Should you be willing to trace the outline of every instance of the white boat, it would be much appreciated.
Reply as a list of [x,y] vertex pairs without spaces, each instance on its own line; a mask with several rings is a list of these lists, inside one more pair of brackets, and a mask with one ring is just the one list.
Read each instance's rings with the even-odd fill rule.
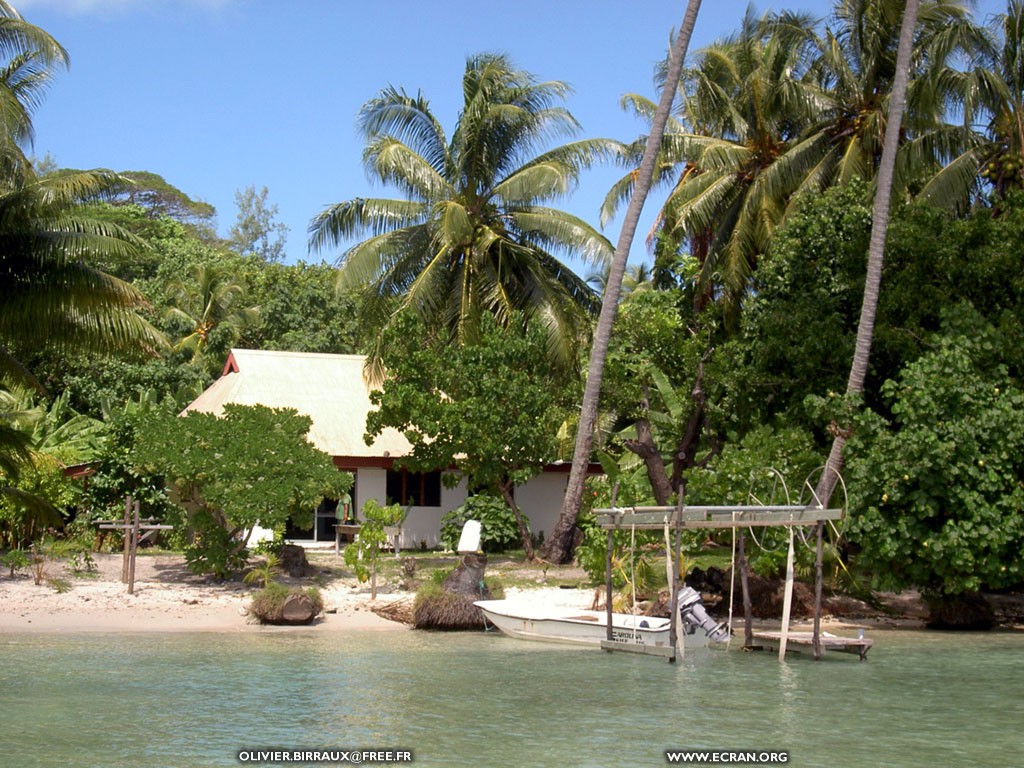
[[[484,614],[487,621],[509,636],[530,640],[598,646],[607,638],[607,615],[605,611],[581,609],[561,606],[550,606],[519,600],[484,600],[474,602]],[[669,648],[670,619],[628,614],[612,613],[612,641],[644,646]],[[707,646],[707,636],[683,622],[681,626],[686,648]]]

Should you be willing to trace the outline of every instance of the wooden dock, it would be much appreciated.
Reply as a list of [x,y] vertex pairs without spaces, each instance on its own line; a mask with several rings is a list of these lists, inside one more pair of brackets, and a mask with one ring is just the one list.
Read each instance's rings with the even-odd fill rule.
[[[857,655],[861,660],[865,660],[868,652],[875,642],[871,639],[860,637],[844,637],[833,635],[829,633],[821,633],[819,640],[823,655],[832,652],[836,652]],[[753,632],[754,644],[750,650],[764,650],[777,651],[781,643],[782,632],[778,631],[758,631]],[[787,632],[787,651],[799,652],[804,649],[813,653],[813,633],[805,631]]]

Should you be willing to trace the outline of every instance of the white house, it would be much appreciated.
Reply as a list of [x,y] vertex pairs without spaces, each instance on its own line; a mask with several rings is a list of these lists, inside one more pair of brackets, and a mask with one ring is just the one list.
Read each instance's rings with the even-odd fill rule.
[[[313,419],[308,440],[331,457],[339,470],[351,472],[355,478],[351,508],[357,512],[366,500],[373,498],[383,503],[411,505],[402,529],[402,548],[435,547],[439,542],[441,516],[464,503],[467,493],[464,480],[453,488],[445,487],[440,472],[412,473],[394,466],[396,459],[408,454],[411,446],[401,433],[389,428],[368,447],[364,441],[366,416],[372,407],[363,374],[365,356],[234,349],[230,354],[221,376],[184,410],[220,414],[227,403],[293,408]],[[557,519],[567,483],[569,464],[552,465],[516,490],[516,501],[530,520],[532,531],[549,533]],[[288,530],[290,540],[334,541],[335,503],[327,503],[318,508],[313,531]]]

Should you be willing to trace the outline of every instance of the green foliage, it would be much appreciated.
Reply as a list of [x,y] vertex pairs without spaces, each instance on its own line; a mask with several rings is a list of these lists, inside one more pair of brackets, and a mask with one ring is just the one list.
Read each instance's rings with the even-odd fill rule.
[[776,428],[764,425],[748,432],[742,439],[730,441],[719,455],[705,468],[695,468],[689,473],[686,489],[686,503],[716,505],[757,503],[774,504],[800,503],[806,496],[805,480],[824,463],[825,456],[819,452],[810,434],[798,428]]
[[502,499],[487,494],[478,494],[469,498],[459,507],[448,512],[442,517],[440,539],[446,549],[455,550],[462,532],[463,527],[468,520],[475,520],[481,523],[480,547],[484,552],[501,552],[516,543],[519,538],[518,524],[511,511]]
[[992,351],[1000,342],[998,331],[977,321],[971,337],[951,336],[937,340],[938,348],[907,366],[899,378],[886,383],[881,391],[892,417],[869,411],[859,420],[848,446],[847,478],[853,512],[849,525],[849,537],[860,549],[857,563],[870,569],[878,587],[893,589],[915,586],[935,596],[1018,585],[1024,578],[1024,561],[1020,556],[1024,542],[1024,486],[1024,391],[1007,377],[1005,366],[986,364]]
[[362,507],[362,521],[359,532],[354,542],[344,549],[344,561],[354,569],[360,582],[365,582],[375,574],[377,562],[380,556],[382,548],[389,544],[384,527],[399,526],[404,520],[406,512],[398,503],[382,507],[376,499],[368,499]]
[[80,487],[64,475],[62,465],[56,457],[45,454],[36,454],[31,463],[21,467],[15,479],[0,471],[0,486],[9,491],[0,495],[0,546],[21,546],[29,544],[40,537],[49,529],[59,528],[63,522],[62,512],[73,507],[80,498]]
[[240,539],[238,531],[226,528],[220,516],[201,508],[188,516],[187,522],[192,534],[191,543],[185,547],[184,553],[187,567],[196,574],[207,574],[218,580],[225,580],[230,578],[244,567],[248,558],[248,552],[244,545],[244,539]]
[[10,578],[14,578],[16,571],[27,569],[30,564],[29,554],[25,551],[20,549],[12,549],[5,553],[0,562],[4,567],[9,569]]
[[[782,418],[788,423],[811,427],[821,426],[804,407],[806,396],[845,391],[862,299],[867,243],[870,232],[870,208],[865,187],[855,184],[807,198],[776,235],[771,249],[756,273],[754,291],[745,304],[742,336],[725,350],[722,380],[728,384],[728,398],[719,406],[741,432],[755,424]],[[962,220],[917,204],[894,211],[888,237],[865,401],[872,408],[884,407],[878,393],[883,382],[897,377],[903,367],[930,350],[927,341],[943,330],[943,311],[963,303],[1000,331],[990,352],[1005,364],[1010,377],[1024,377],[1024,256],[1019,245],[1024,239],[1024,196],[1011,194],[998,218],[983,209]]]
[[[651,562],[651,554],[663,548],[661,533],[648,531],[615,531],[612,538],[612,587],[621,593],[616,609],[629,607],[621,602],[630,599],[634,590],[638,596],[649,596],[654,584],[654,574]],[[607,532],[595,525],[590,523],[584,518],[580,521],[584,532],[584,539],[576,551],[576,561],[587,573],[593,585],[606,584],[608,540]]]
[[298,263],[293,265],[267,264],[251,259],[246,261],[242,273],[249,287],[251,301],[261,308],[261,323],[244,331],[238,343],[247,348],[342,354],[359,353],[361,328],[357,320],[355,293],[336,291],[337,270],[329,265]]
[[278,212],[278,205],[267,203],[268,189],[265,185],[258,193],[254,186],[250,185],[243,190],[235,190],[235,200],[238,210],[236,221],[230,230],[232,244],[241,254],[254,255],[266,263],[280,262],[284,257],[284,248],[288,230],[287,226],[274,220]]
[[[720,454],[705,468],[696,468],[689,474],[686,489],[686,503],[691,504],[724,505],[755,504],[797,504],[810,502],[810,491],[817,479],[815,471],[824,465],[825,456],[819,452],[810,433],[794,427],[777,429],[764,425],[749,431],[741,440],[728,443]],[[784,569],[788,543],[788,533],[780,528],[767,528],[757,532],[756,537],[748,537],[747,552],[752,570],[766,576],[776,576]],[[807,567],[806,560],[813,555],[803,547],[800,551],[801,567]],[[690,548],[706,540],[705,536],[690,538]],[[729,532],[717,534],[724,541],[731,541]]]
[[255,567],[244,575],[243,581],[247,584],[261,584],[266,588],[273,582],[273,574],[280,562],[278,556],[272,553],[267,553],[262,565]]
[[367,420],[367,443],[389,426],[402,431],[413,447],[406,464],[415,471],[429,471],[456,466],[472,487],[498,489],[502,483],[521,484],[541,470],[557,454],[557,432],[566,415],[565,403],[567,394],[543,352],[545,342],[543,332],[516,323],[504,329],[492,318],[482,318],[482,337],[477,344],[440,349],[432,346],[421,322],[408,315],[396,320],[389,334],[388,353],[384,359],[388,372],[381,389],[371,392],[371,401],[380,408],[370,413]]
[[141,469],[163,475],[188,513],[196,534],[196,542],[191,551],[191,562],[198,568],[208,567],[220,576],[235,570],[237,557],[244,557],[244,544],[254,525],[272,528],[286,521],[289,515],[314,508],[326,496],[336,497],[351,488],[352,476],[337,471],[329,457],[305,440],[311,420],[290,409],[272,409],[261,406],[226,405],[222,417],[192,411],[183,417],[158,412],[148,413],[139,427],[135,460]]
[[108,437],[96,458],[98,466],[83,490],[83,508],[76,519],[89,520],[122,519],[126,496],[139,502],[142,515],[166,523],[171,523],[178,518],[177,508],[170,499],[162,477],[139,466],[136,455],[141,425],[151,414],[165,408],[168,418],[178,410],[178,404],[158,404],[154,391],[148,391],[116,408],[109,406],[105,413]]

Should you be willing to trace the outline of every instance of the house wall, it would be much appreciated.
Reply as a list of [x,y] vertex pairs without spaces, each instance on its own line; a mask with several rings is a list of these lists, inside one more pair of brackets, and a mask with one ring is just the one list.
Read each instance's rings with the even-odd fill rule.
[[545,472],[532,478],[525,484],[516,488],[515,493],[516,502],[530,521],[531,532],[535,535],[543,531],[546,539],[556,523],[564,497],[568,479],[568,474],[560,472]]
[[[529,519],[531,531],[536,535],[542,531],[547,537],[558,518],[569,475],[559,472],[545,472],[533,478],[515,491],[516,501]],[[419,549],[425,542],[427,549],[440,546],[440,532],[442,516],[465,502],[468,494],[464,479],[451,489],[442,484],[440,507],[413,506],[409,509],[402,530],[400,545],[403,549]],[[387,472],[384,468],[362,467],[351,471],[356,479],[353,491],[354,510],[357,516],[366,500],[375,499],[382,504],[386,504]],[[261,538],[272,538],[272,531],[257,529],[249,543],[254,544]]]
[[[543,531],[546,536],[553,527],[559,514],[568,477],[565,473],[542,473],[516,489],[516,500],[529,519],[534,534]],[[464,479],[454,488],[442,487],[441,507],[410,507],[402,530],[401,547],[407,549],[418,549],[424,541],[429,549],[440,545],[441,518],[448,512],[464,503],[468,494]],[[386,470],[374,468],[361,468],[357,471],[356,490],[357,510],[370,497],[383,504],[386,499]]]

